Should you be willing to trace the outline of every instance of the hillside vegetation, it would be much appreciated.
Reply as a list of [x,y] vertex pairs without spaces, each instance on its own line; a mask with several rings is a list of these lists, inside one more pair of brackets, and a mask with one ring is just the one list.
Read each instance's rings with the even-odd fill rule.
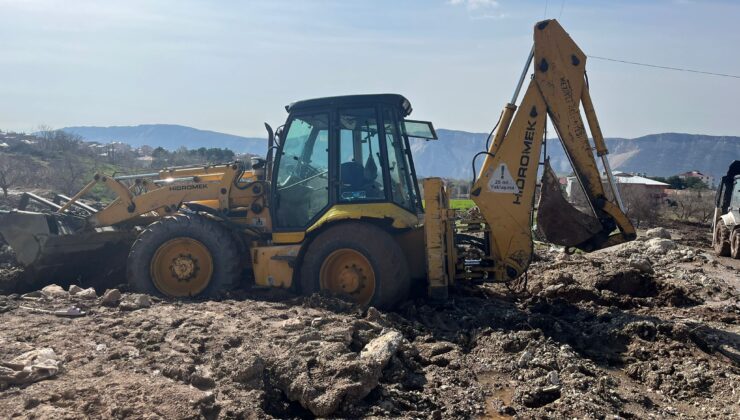
[[[45,130],[32,135],[17,133],[0,133],[0,187],[2,198],[7,199],[10,189],[40,188],[68,195],[73,195],[92,179],[95,173],[114,174],[145,172],[171,166],[227,162],[235,159],[235,153],[228,149],[203,147],[192,150],[182,147],[172,151],[159,147],[155,149],[149,146],[143,146],[135,149],[124,143],[103,144],[85,141],[81,136],[58,130]],[[102,187],[98,187],[91,192],[92,198],[101,199],[108,198],[109,191]]]

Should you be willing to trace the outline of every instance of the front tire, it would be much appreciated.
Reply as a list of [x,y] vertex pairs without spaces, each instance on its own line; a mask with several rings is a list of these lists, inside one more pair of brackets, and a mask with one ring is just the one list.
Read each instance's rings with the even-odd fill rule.
[[731,251],[730,236],[730,232],[728,228],[721,219],[716,221],[715,226],[715,242],[714,247],[715,251],[718,256],[729,256]]
[[388,310],[407,297],[410,285],[410,276],[404,253],[398,244],[388,232],[371,224],[358,222],[348,222],[328,228],[309,244],[300,269],[300,286],[303,294],[308,295],[324,290],[346,298],[362,306],[372,306]]
[[150,294],[171,297],[192,297],[197,296],[214,297],[224,291],[230,290],[238,283],[240,272],[240,256],[230,231],[218,223],[198,215],[176,214],[157,221],[149,225],[139,234],[130,251],[127,264],[127,278],[129,286],[133,291]]

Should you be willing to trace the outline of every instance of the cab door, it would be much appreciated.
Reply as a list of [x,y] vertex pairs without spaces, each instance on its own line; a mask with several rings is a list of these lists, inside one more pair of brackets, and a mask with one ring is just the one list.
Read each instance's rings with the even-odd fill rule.
[[330,172],[329,146],[330,142],[330,112],[323,111],[292,116],[287,125],[284,138],[278,155],[273,180],[275,202],[273,212],[276,230],[303,230],[329,206],[330,200],[329,186]]

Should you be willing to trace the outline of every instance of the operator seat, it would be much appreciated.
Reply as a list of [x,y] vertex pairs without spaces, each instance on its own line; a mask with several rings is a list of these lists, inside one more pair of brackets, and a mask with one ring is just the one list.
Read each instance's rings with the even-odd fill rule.
[[358,191],[365,185],[364,170],[362,164],[354,161],[345,162],[340,165],[340,179],[343,190]]

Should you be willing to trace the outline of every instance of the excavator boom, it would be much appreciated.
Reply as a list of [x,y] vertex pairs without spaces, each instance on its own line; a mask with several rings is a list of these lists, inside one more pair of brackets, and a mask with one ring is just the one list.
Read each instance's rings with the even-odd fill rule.
[[[526,271],[532,256],[533,243],[531,231],[538,171],[547,117],[551,120],[572,165],[576,177],[584,191],[591,215],[566,207],[553,172],[546,162],[538,220],[539,228],[551,242],[589,252],[634,239],[634,228],[622,210],[618,192],[606,158],[607,151],[590,96],[585,71],[586,57],[556,20],[538,22],[534,31],[534,44],[511,102],[505,107],[480,171],[471,191],[471,196],[489,227],[490,266],[495,280],[515,279]],[[519,106],[514,104],[532,61],[534,65],[534,73]],[[594,154],[594,148],[606,171],[612,200],[607,195]],[[594,147],[590,142],[580,111],[586,115],[594,142]]]

